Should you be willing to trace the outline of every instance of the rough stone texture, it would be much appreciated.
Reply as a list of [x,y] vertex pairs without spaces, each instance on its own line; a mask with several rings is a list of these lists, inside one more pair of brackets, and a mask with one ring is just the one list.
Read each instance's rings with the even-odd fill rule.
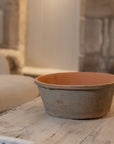
[[84,57],[85,56],[81,55],[79,57],[79,69],[81,72],[84,71]]
[[10,14],[9,27],[9,39],[8,44],[9,42],[10,47],[17,48],[18,44],[18,39],[19,27],[18,29],[19,25],[19,1],[17,0],[12,0],[10,4],[10,8],[11,6],[10,10]]
[[109,60],[108,67],[108,72],[112,74],[114,74],[114,58],[113,58]]
[[100,56],[98,62],[99,73],[100,72],[105,72],[106,67],[105,60],[104,58]]
[[100,20],[87,19],[85,22],[85,49],[86,53],[99,53],[101,49],[102,39],[102,21]]
[[81,18],[80,23],[80,54],[84,54],[85,52],[85,19],[83,18]]
[[111,17],[112,16],[113,18],[114,14],[114,0],[86,0],[85,7],[86,7],[85,10],[85,16],[94,18],[99,17],[97,18]]
[[88,71],[89,72],[93,72],[91,71],[97,72],[98,70],[98,56],[93,54],[94,55],[86,55],[80,60],[84,63],[81,64],[80,71],[87,72]]
[[103,29],[104,29],[102,34],[103,36],[103,42],[102,47],[103,45],[102,50],[102,55],[106,57],[107,55],[108,57],[109,48],[110,44],[110,40],[109,27],[109,23],[110,23],[109,19],[105,18],[107,19],[104,19],[103,24]]
[[[82,21],[82,17],[81,20],[81,28],[83,31],[81,29],[80,45],[80,56],[81,54],[80,61],[80,71],[93,71],[102,72],[113,73],[114,75],[114,0],[101,0],[103,1],[95,0],[83,0],[82,4],[83,4],[82,8],[83,18],[85,22]],[[85,16],[83,12],[84,6],[84,4],[85,6]]]
[[114,19],[112,19],[111,24],[110,33],[111,45],[110,44],[111,48],[110,51],[110,55],[114,57]]
[[3,0],[3,1],[1,0],[0,3],[0,7],[3,12],[4,19],[3,23],[4,21],[4,28],[3,33],[4,31],[3,38],[3,42],[0,46],[0,47],[5,48],[17,48],[18,40],[18,25],[19,11],[19,7],[18,0]]
[[[6,19],[4,26],[4,44],[0,46],[0,53],[5,56],[6,56],[9,62],[11,73],[21,73],[21,69],[23,68],[24,64],[25,49],[26,45],[26,39],[27,19],[27,11],[28,1],[26,0],[1,0],[0,3],[0,7],[5,8],[6,10],[4,17],[5,21]],[[18,30],[17,28],[18,26]]]

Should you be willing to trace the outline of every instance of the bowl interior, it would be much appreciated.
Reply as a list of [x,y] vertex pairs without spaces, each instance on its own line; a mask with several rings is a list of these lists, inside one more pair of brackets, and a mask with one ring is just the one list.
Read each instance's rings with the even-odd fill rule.
[[77,85],[81,86],[83,85],[88,86],[101,85],[114,83],[114,75],[102,73],[98,73],[82,72],[72,72],[68,73],[61,73],[51,74],[39,77],[38,80],[39,82],[47,84],[58,85]]

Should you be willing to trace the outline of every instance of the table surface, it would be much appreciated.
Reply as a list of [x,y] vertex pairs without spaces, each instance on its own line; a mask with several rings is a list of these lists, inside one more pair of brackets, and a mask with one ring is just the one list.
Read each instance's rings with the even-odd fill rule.
[[56,118],[48,115],[45,111],[40,97],[30,102],[16,108],[7,112],[2,114],[0,117],[0,135],[18,138],[33,141],[37,144],[114,144],[114,100],[112,105],[111,110],[108,114],[108,115],[103,118],[94,120],[73,120]]

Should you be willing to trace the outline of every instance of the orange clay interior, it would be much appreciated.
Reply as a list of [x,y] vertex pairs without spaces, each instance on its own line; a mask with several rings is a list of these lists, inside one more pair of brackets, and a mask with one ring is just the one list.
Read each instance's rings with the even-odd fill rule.
[[107,84],[114,83],[114,75],[101,73],[97,73],[83,72],[73,72],[69,73],[63,73],[51,74],[39,77],[38,80],[39,82],[47,84],[62,85],[86,85],[84,86],[90,85],[88,86],[97,85],[102,85]]

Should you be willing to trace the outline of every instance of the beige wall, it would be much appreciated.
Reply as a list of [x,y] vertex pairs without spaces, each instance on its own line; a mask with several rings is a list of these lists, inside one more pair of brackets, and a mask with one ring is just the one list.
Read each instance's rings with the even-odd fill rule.
[[79,39],[79,22],[80,16],[79,18],[80,4],[80,0],[29,0],[29,11],[28,36],[28,40],[26,52],[26,57],[25,64],[26,66],[30,66],[38,68],[50,68],[54,69],[73,70],[78,70],[78,59]]

